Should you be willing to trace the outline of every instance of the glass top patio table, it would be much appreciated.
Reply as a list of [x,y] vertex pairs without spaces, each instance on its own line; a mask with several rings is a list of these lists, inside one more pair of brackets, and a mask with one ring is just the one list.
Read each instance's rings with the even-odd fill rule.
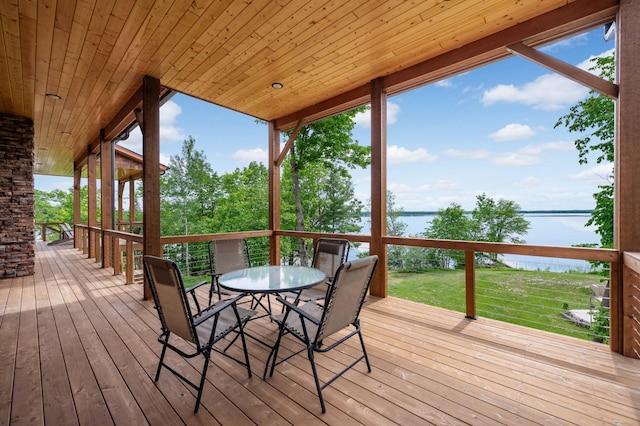
[[324,281],[326,277],[324,273],[317,269],[309,267],[286,265],[276,265],[272,266],[266,266],[252,267],[229,272],[220,276],[219,281],[220,286],[226,289],[246,293],[277,293],[297,291],[314,286]]

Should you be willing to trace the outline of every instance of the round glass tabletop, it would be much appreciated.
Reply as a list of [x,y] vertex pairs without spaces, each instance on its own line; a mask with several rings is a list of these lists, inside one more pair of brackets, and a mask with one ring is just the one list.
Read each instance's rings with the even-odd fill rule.
[[324,281],[326,277],[324,273],[317,269],[308,267],[285,265],[278,265],[276,266],[265,266],[253,267],[234,271],[221,275],[218,281],[221,286],[226,289],[240,292],[267,293],[275,293],[300,290],[311,287]]

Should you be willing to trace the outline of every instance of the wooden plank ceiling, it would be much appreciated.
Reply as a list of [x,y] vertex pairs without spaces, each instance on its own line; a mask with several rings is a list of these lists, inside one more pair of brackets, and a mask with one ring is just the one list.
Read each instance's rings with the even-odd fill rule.
[[[159,1],[151,0],[1,0],[0,15],[0,111],[33,118],[36,137],[36,173],[69,176],[73,174],[73,159],[81,155],[138,89],[144,75],[156,76],[165,87],[266,120],[281,119],[282,125],[291,125],[285,118],[321,117],[320,109],[333,112],[367,101],[368,82],[379,77],[387,77],[389,92],[399,92],[507,55],[502,43],[521,42],[533,46],[612,20],[617,10],[616,0],[424,0],[418,1],[372,0],[367,1],[297,0],[219,1],[189,0]],[[271,88],[274,81],[285,85],[281,90]],[[45,96],[54,93],[60,100]]]

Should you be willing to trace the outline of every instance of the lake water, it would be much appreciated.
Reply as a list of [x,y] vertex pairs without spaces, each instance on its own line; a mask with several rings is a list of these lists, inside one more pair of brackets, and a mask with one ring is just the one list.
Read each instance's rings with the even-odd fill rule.
[[[530,228],[528,233],[522,237],[527,244],[538,245],[564,246],[569,247],[576,244],[599,243],[599,238],[593,226],[585,227],[586,222],[590,219],[590,214],[576,213],[524,213],[524,218],[530,222]],[[591,266],[588,262],[579,260],[513,255],[502,255],[503,261],[511,266],[526,269],[534,270],[539,269],[559,272],[571,270],[589,271]],[[434,213],[419,216],[401,216],[399,220],[407,224],[407,235],[421,234],[434,217]],[[362,233],[370,233],[369,218],[364,218]]]

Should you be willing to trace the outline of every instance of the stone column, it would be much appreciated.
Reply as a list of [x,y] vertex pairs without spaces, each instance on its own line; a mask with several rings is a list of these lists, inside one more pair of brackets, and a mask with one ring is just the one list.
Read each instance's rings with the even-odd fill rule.
[[0,113],[0,279],[30,275],[34,275],[35,263],[35,222],[34,199],[34,133],[32,120],[24,117]]

